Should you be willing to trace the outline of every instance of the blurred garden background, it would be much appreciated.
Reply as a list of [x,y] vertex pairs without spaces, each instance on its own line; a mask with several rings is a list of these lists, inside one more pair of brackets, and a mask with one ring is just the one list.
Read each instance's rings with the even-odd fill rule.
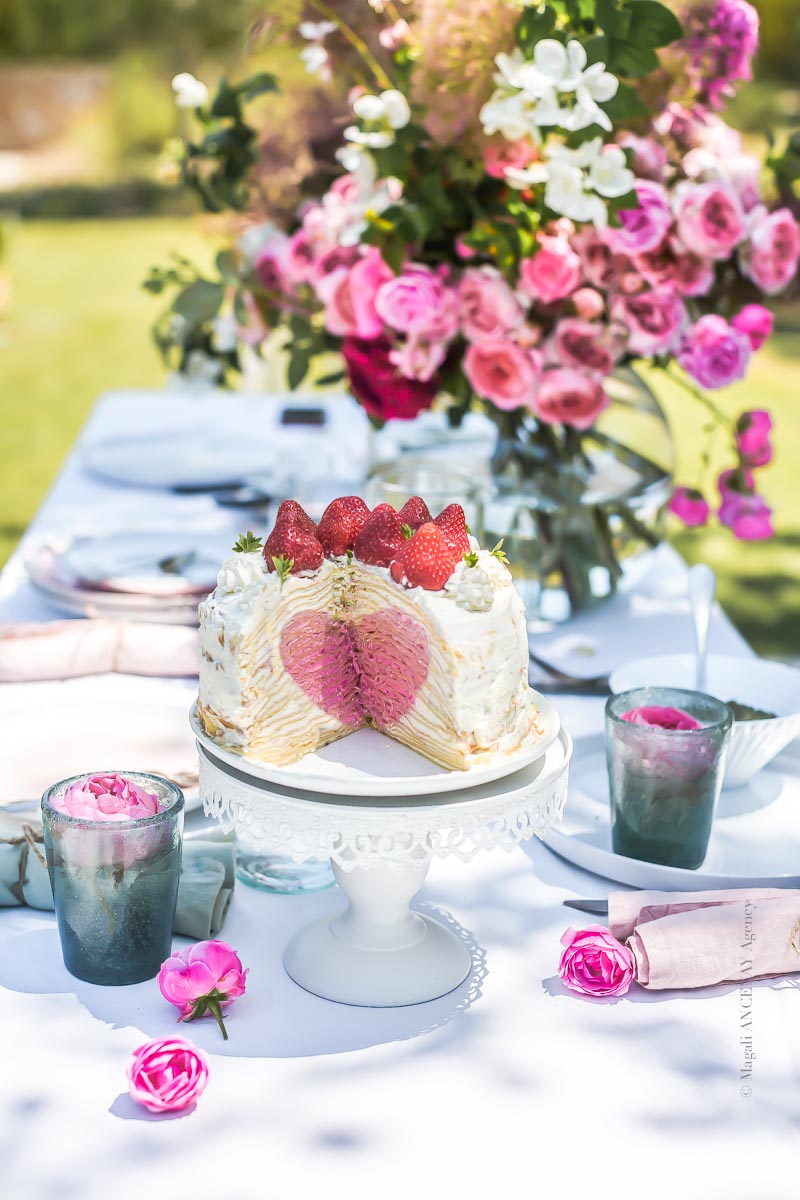
[[[0,12],[0,434],[0,563],[9,555],[50,484],[98,394],[110,388],[163,386],[166,375],[148,331],[160,304],[141,287],[149,267],[177,252],[203,266],[224,234],[223,218],[208,217],[176,182],[169,141],[180,133],[183,115],[175,106],[169,81],[179,71],[190,71],[211,85],[223,74],[236,77],[262,68],[280,75],[283,95],[263,99],[265,138],[273,140],[264,190],[285,191],[302,167],[302,143],[330,124],[329,102],[281,33],[299,16],[300,3],[203,0],[5,0]],[[763,474],[763,493],[775,511],[776,537],[768,543],[737,543],[724,531],[670,531],[678,547],[689,559],[708,561],[719,574],[721,599],[737,625],[761,653],[792,659],[800,658],[800,303],[796,293],[780,300],[775,336],[755,360],[747,381],[722,395],[731,411],[768,406],[775,417],[775,463]],[[795,0],[754,0],[763,26],[756,82],[743,88],[728,116],[757,151],[765,149],[767,129],[781,137],[800,126],[800,4]],[[701,450],[681,418],[692,401],[677,393],[664,396],[681,451],[678,480],[690,480]]]

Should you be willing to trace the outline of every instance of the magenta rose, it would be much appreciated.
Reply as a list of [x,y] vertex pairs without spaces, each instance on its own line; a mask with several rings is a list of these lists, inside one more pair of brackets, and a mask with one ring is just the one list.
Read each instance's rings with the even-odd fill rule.
[[612,302],[611,317],[629,330],[628,346],[632,353],[645,356],[650,356],[671,350],[679,340],[687,320],[686,310],[681,298],[670,289],[655,289],[628,296],[617,295]]
[[675,489],[668,506],[670,512],[677,517],[688,527],[702,526],[706,524],[710,513],[710,507],[701,493],[695,489],[680,487]]
[[566,238],[558,236],[539,235],[539,248],[533,257],[523,259],[520,263],[520,285],[531,299],[547,305],[564,298],[576,289],[582,281],[581,260]]
[[456,293],[446,285],[441,272],[421,264],[408,263],[404,266],[401,273],[382,285],[376,294],[375,305],[378,314],[387,325],[401,333],[423,336],[427,339],[437,341],[449,340],[457,333],[458,321]]
[[772,515],[771,509],[761,497],[755,494],[745,494],[729,491],[725,495],[718,517],[721,524],[731,529],[735,537],[741,540],[750,541],[764,540],[773,536]]
[[718,476],[717,484],[721,499],[723,503],[731,494],[752,494],[755,487],[755,479],[751,469],[741,465],[738,467],[725,470]]
[[707,314],[700,318],[687,334],[677,356],[680,363],[691,377],[701,386],[710,390],[726,386],[745,377],[750,360],[751,350],[749,339],[716,314]]
[[584,320],[579,317],[565,317],[557,323],[550,346],[553,355],[560,365],[592,371],[605,376],[611,372],[622,348],[609,326]]
[[260,285],[271,299],[279,297],[287,290],[286,267],[288,251],[286,243],[274,239],[273,242],[262,249],[257,256],[254,263],[254,268]]
[[743,208],[738,194],[733,186],[724,181],[714,180],[698,184],[686,181],[678,185],[673,191],[673,205],[679,237],[688,250],[702,258],[727,259],[746,235]]
[[440,385],[436,374],[426,381],[404,377],[391,360],[392,347],[386,339],[366,340],[350,337],[343,339],[342,350],[352,392],[368,413],[381,420],[400,419],[412,419],[432,405]]
[[126,1070],[131,1097],[150,1111],[156,1113],[179,1111],[193,1104],[206,1087],[209,1073],[207,1056],[189,1041],[181,1038],[150,1040],[136,1049],[128,1063]]
[[535,396],[540,366],[540,356],[537,351],[524,349],[507,339],[500,338],[470,344],[465,355],[463,368],[468,380],[477,394],[489,400],[502,410],[512,410],[524,405],[531,406]]
[[494,340],[519,327],[523,318],[523,311],[513,292],[496,268],[486,265],[466,269],[458,287],[459,314],[462,331],[469,341]]
[[317,291],[326,304],[326,328],[336,336],[354,336],[364,339],[378,338],[384,331],[383,323],[376,310],[376,295],[382,285],[393,278],[393,274],[375,247],[369,247],[364,255],[349,269],[340,269],[318,283]]
[[447,342],[431,342],[415,337],[408,337],[401,345],[391,350],[388,357],[402,375],[409,379],[427,382],[433,377],[445,360],[448,348]]
[[150,793],[123,776],[115,773],[92,775],[69,785],[62,797],[52,798],[53,807],[72,817],[90,821],[109,821],[141,819],[152,816],[159,812],[159,802],[156,794]]
[[731,323],[735,329],[747,336],[754,351],[758,350],[772,333],[773,325],[773,314],[761,304],[747,304],[732,319]]
[[215,1017],[226,1041],[228,1037],[221,1012],[245,992],[248,970],[243,970],[241,961],[231,946],[219,940],[199,941],[186,949],[176,952],[162,964],[157,979],[162,996],[181,1011],[180,1021],[190,1021],[209,1013]]
[[762,210],[751,229],[749,242],[740,250],[740,264],[745,274],[767,295],[774,295],[784,290],[796,275],[800,256],[800,231],[796,222],[789,210],[784,208],[769,214]]
[[543,374],[533,406],[535,412],[539,419],[548,424],[563,424],[582,429],[589,428],[609,403],[609,399],[598,379],[573,368],[556,368]]
[[621,210],[619,214],[621,224],[619,228],[607,228],[605,237],[613,252],[633,255],[649,253],[660,246],[672,224],[673,218],[666,190],[659,183],[638,179],[634,184],[639,204],[638,208]]
[[622,995],[627,992],[635,976],[635,960],[631,950],[612,936],[607,929],[599,925],[594,925],[578,931],[570,927],[561,938],[561,943],[564,948],[557,970],[561,979],[570,990],[587,996],[602,997]]
[[673,731],[687,731],[701,728],[701,723],[690,714],[680,709],[669,706],[652,705],[639,707],[621,715],[621,719],[634,724]]
[[497,179],[504,179],[506,170],[510,168],[521,169],[527,166],[537,158],[537,151],[531,142],[524,138],[511,142],[502,138],[492,141],[485,147],[483,156],[485,169],[488,175]]
[[741,414],[736,424],[736,443],[742,461],[748,468],[766,466],[772,459],[772,450],[769,435],[773,425],[770,414],[764,410],[752,410]]

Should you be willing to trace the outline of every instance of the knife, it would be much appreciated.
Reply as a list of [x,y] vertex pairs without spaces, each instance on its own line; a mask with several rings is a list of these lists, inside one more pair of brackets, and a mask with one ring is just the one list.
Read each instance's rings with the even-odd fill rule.
[[608,917],[608,902],[604,900],[568,899],[561,902],[566,906],[589,914]]

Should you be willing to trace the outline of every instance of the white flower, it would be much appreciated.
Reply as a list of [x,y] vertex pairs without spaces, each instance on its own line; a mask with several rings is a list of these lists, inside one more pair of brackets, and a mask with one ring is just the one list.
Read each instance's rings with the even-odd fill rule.
[[178,107],[194,109],[202,107],[208,102],[209,94],[207,86],[190,73],[183,72],[176,75],[172,80],[172,88],[175,94],[175,101]]
[[309,21],[302,21],[299,26],[299,33],[305,39],[311,41],[321,41],[329,34],[334,32],[337,27],[335,23],[330,21],[313,22]]
[[219,354],[225,354],[233,352],[237,348],[239,328],[235,318],[230,314],[216,316],[211,323],[212,331],[211,340],[212,348]]
[[498,132],[508,141],[516,141],[528,136],[535,127],[530,109],[521,93],[503,96],[499,93],[495,93],[491,100],[485,103],[480,111],[480,117],[485,133],[489,136]]
[[395,142],[395,131],[404,127],[409,123],[411,116],[409,104],[403,93],[396,89],[389,89],[377,95],[366,93],[357,97],[353,104],[354,115],[368,124],[384,126],[378,129],[363,130],[356,126],[349,126],[344,131],[345,139],[360,145],[375,149],[387,148]]
[[347,140],[372,149],[382,149],[391,146],[395,139],[392,133],[388,131],[363,131],[357,126],[347,126],[344,131],[343,136]]
[[309,74],[318,74],[330,76],[330,58],[328,52],[322,44],[313,42],[301,50],[299,54],[300,59],[305,63],[306,69]]
[[380,98],[384,106],[386,118],[392,129],[397,130],[403,128],[410,123],[411,115],[410,107],[404,94],[396,89],[389,89],[381,93]]
[[635,176],[628,167],[624,151],[617,145],[607,145],[594,160],[589,171],[589,183],[593,190],[607,198],[618,198],[625,195],[633,189]]
[[188,354],[183,373],[187,381],[191,384],[198,385],[202,388],[217,382],[222,374],[222,364],[216,359],[208,355],[203,350],[193,350]]

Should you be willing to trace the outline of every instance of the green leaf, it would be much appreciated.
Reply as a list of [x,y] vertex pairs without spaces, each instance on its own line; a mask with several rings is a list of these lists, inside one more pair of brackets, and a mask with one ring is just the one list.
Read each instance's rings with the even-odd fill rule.
[[541,9],[537,9],[531,6],[525,8],[517,23],[516,32],[516,39],[517,43],[523,51],[531,51],[538,41],[553,35],[556,23],[556,12],[550,5],[546,5]]
[[217,92],[210,109],[211,116],[218,118],[229,117],[241,121],[241,109],[237,92],[224,78],[219,84]]
[[505,539],[501,538],[490,553],[501,562],[507,565],[509,560],[502,548]]
[[620,123],[624,121],[646,118],[651,114],[648,106],[635,89],[628,84],[620,81],[617,93],[610,101],[605,102],[601,106],[614,123]]
[[310,362],[310,357],[306,352],[293,347],[290,354],[290,358],[287,370],[287,381],[290,389],[295,390],[303,381],[308,373]]
[[332,386],[341,382],[345,379],[345,372],[342,370],[337,370],[323,376],[315,381],[316,387],[325,387]]
[[261,538],[249,531],[245,534],[240,535],[233,547],[234,552],[241,553],[253,552],[261,549],[263,543]]
[[280,91],[275,75],[268,72],[259,72],[249,77],[237,85],[235,89],[242,98],[247,101],[251,100],[262,94]]
[[478,566],[478,556],[476,552],[471,551],[463,554],[463,560],[468,568],[472,568]]
[[272,556],[272,562],[281,582],[284,582],[290,574],[295,560],[283,555]]
[[653,49],[635,44],[634,42],[623,39],[612,38],[609,42],[609,60],[606,65],[613,74],[635,78],[650,74],[659,67],[659,60]]
[[608,39],[605,35],[599,34],[588,39],[584,46],[587,56],[588,65],[592,65],[598,62],[607,63],[609,55],[609,44]]
[[172,306],[174,312],[182,316],[191,323],[200,324],[214,317],[217,313],[222,303],[224,296],[224,289],[222,285],[205,280],[196,280],[177,296]]
[[631,19],[627,39],[638,46],[646,48],[655,48],[665,46],[683,37],[683,29],[676,15],[668,8],[655,0],[634,0],[630,5]]
[[221,278],[228,282],[237,283],[239,278],[236,259],[233,253],[229,250],[223,249],[218,252],[215,259],[215,266]]
[[627,33],[631,18],[630,11],[624,8],[619,4],[619,0],[597,0],[595,16],[596,22],[609,36],[624,37]]

